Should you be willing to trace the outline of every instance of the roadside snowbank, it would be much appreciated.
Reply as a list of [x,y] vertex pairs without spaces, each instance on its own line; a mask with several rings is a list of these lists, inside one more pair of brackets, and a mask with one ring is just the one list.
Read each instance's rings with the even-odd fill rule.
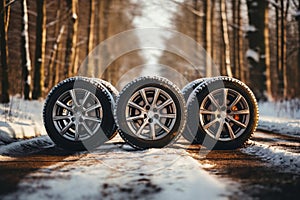
[[278,167],[283,170],[291,171],[296,172],[300,172],[300,157],[299,153],[294,153],[286,151],[285,150],[274,147],[258,142],[250,141],[250,145],[245,148],[242,148],[241,151],[245,153],[258,156],[264,160],[270,163],[274,166]]
[[27,101],[22,99],[18,96],[12,96],[9,104],[0,104],[0,135],[6,135],[12,138],[29,138],[47,134],[43,125],[42,115],[42,111],[44,102],[36,100],[34,101]]
[[297,100],[293,100],[281,102],[265,102],[259,103],[259,108],[260,116],[259,120],[258,129],[282,134],[296,136],[296,137],[300,137],[300,100],[296,99]]
[[258,129],[271,132],[294,136],[300,138],[300,121],[299,119],[279,118],[275,117],[261,116],[259,120]]

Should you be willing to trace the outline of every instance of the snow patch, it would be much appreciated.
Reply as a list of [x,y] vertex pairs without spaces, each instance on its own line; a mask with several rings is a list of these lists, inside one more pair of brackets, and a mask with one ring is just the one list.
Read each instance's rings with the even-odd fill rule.
[[300,120],[296,120],[284,118],[269,117],[261,116],[259,120],[258,127],[258,129],[268,131],[285,135],[289,135],[293,136],[298,137],[300,138]]
[[241,149],[242,152],[253,155],[256,155],[260,157],[264,160],[271,163],[273,165],[282,169],[291,171],[295,171],[300,172],[300,155],[296,153],[289,152],[278,148],[263,144],[258,142],[250,141],[250,146],[249,146],[245,148]]
[[54,144],[48,136],[42,136],[40,137],[39,137],[27,140],[23,140],[15,142],[13,142],[7,145],[0,146],[0,155],[14,156],[30,154],[42,150],[40,149],[48,148],[54,146]]
[[260,58],[259,53],[258,53],[255,51],[251,49],[248,49],[246,53],[246,57],[249,58],[253,59],[255,62],[259,62]]
[[248,25],[245,29],[246,32],[253,32],[257,31],[256,27],[252,25]]
[[34,137],[42,135],[46,135],[46,132],[44,128],[42,117],[42,112],[44,101],[36,101],[38,100],[32,101],[24,100],[19,96],[12,96],[9,104],[0,104],[0,133],[8,135],[12,138],[27,138]]
[[300,102],[299,98],[294,100],[279,102],[260,102],[259,104],[260,116],[258,125],[258,129],[287,135],[291,135],[296,137],[300,137]]

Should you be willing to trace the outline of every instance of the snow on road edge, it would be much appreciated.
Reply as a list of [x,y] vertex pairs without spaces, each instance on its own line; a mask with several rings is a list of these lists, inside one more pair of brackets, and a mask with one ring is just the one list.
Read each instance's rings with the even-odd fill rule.
[[259,156],[262,160],[266,161],[274,166],[279,168],[282,170],[297,172],[300,172],[300,157],[298,153],[294,153],[290,152],[258,142],[254,141],[250,141],[248,146],[244,148],[241,149],[241,151],[248,154],[253,155]]

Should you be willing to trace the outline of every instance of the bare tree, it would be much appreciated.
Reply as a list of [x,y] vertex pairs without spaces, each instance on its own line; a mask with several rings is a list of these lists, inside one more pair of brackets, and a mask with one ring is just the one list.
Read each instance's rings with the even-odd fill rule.
[[31,63],[29,46],[29,42],[28,23],[28,19],[27,4],[27,0],[22,0],[21,6],[22,14],[22,30],[21,41],[22,39],[21,46],[22,67],[23,83],[24,87],[23,89],[24,99],[31,99]]
[[58,55],[61,49],[61,43],[62,37],[64,33],[65,29],[65,25],[61,25],[62,23],[61,24],[62,12],[61,14],[62,1],[59,1],[58,5],[57,3],[56,18],[55,30],[54,34],[56,38],[51,51],[50,56],[48,67],[47,88],[47,92],[54,84],[58,83],[59,77],[59,66],[61,66],[57,63],[58,57]]
[[33,99],[37,99],[43,96],[44,86],[44,60],[45,56],[46,36],[46,5],[45,0],[36,0],[37,5],[36,32],[36,41],[35,58],[34,79],[34,84],[32,97]]
[[[94,37],[94,33],[95,15],[95,2],[94,0],[90,0],[90,13],[89,18],[88,35],[87,55],[91,52],[93,48]],[[95,63],[91,63],[88,59],[87,61],[87,75],[89,76],[93,76],[94,74],[94,68],[93,64]]]
[[220,0],[221,21],[222,38],[224,45],[225,64],[226,73],[228,76],[232,77],[231,63],[230,58],[230,44],[229,37],[228,24],[226,10],[226,4],[225,0]]
[[242,5],[241,0],[238,0],[237,7],[237,24],[238,28],[237,41],[238,57],[238,61],[237,66],[239,73],[238,77],[243,81],[245,82],[246,81],[245,74],[244,57],[244,47],[243,36],[244,34],[242,28],[242,11],[241,13]]
[[5,0],[1,0],[0,3],[0,35],[1,55],[1,100],[0,98],[1,103],[8,103],[9,101],[9,91],[8,70],[8,55],[7,40],[6,23],[7,25],[6,8],[6,2]]
[[246,53],[247,58],[249,62],[249,73],[250,71],[249,77],[251,81],[250,86],[259,100],[267,100],[266,81],[266,68],[268,63],[266,63],[266,46],[268,43],[269,38],[265,37],[265,25],[266,27],[265,20],[266,16],[268,7],[268,1],[262,0],[264,1],[258,0],[247,0],[248,14],[249,24],[247,32],[247,36],[249,43],[249,48]]
[[[211,21],[211,0],[204,0],[203,10],[204,14],[203,21],[203,43],[204,43],[203,45],[208,55],[211,56],[212,43],[211,38],[212,38],[211,31],[211,26],[212,28]],[[207,59],[206,64],[206,76],[208,77],[212,76],[212,71],[210,66],[209,59]],[[197,31],[201,31],[201,28],[200,30]]]
[[295,1],[294,3],[297,8],[297,12],[296,13],[295,18],[297,22],[298,30],[298,54],[297,59],[298,57],[297,63],[298,75],[297,79],[298,77],[298,85],[297,83],[296,88],[298,88],[298,95],[300,95],[300,89],[299,91],[300,85],[300,70],[299,72],[300,68],[300,1],[298,1],[298,5]]
[[284,87],[283,96],[284,98],[288,98],[288,86],[287,67],[287,31],[286,33],[287,25],[287,16],[289,8],[289,0],[282,0],[280,1],[280,5],[281,21],[280,19],[281,27],[281,66],[282,68],[280,74],[280,80],[283,80],[283,89]]
[[76,50],[77,40],[78,20],[78,1],[76,0],[67,0],[67,7],[70,14],[68,26],[67,41],[66,46],[65,63],[65,67],[64,71],[65,77],[69,77],[73,75],[74,69],[75,67],[76,69],[75,62]]

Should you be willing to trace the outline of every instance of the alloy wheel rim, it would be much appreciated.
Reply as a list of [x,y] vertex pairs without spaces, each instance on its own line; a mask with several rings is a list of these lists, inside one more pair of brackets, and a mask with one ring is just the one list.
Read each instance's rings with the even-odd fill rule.
[[130,98],[127,103],[125,112],[126,114],[126,122],[132,134],[133,134],[139,138],[147,140],[158,140],[164,137],[169,134],[172,130],[175,124],[177,116],[176,115],[177,112],[175,102],[167,92],[161,89],[154,87],[145,87],[135,92]]
[[58,97],[53,108],[52,117],[53,122],[55,128],[61,136],[71,141],[85,140],[89,138],[99,131],[101,124],[103,116],[103,111],[102,106],[98,98],[91,92],[85,89],[72,89],[65,92]]
[[230,141],[240,137],[248,126],[250,119],[250,111],[249,106],[245,98],[238,92],[232,89],[222,88],[211,92],[205,97],[200,106],[199,115],[200,123],[206,133],[210,136],[216,140],[221,141]]

